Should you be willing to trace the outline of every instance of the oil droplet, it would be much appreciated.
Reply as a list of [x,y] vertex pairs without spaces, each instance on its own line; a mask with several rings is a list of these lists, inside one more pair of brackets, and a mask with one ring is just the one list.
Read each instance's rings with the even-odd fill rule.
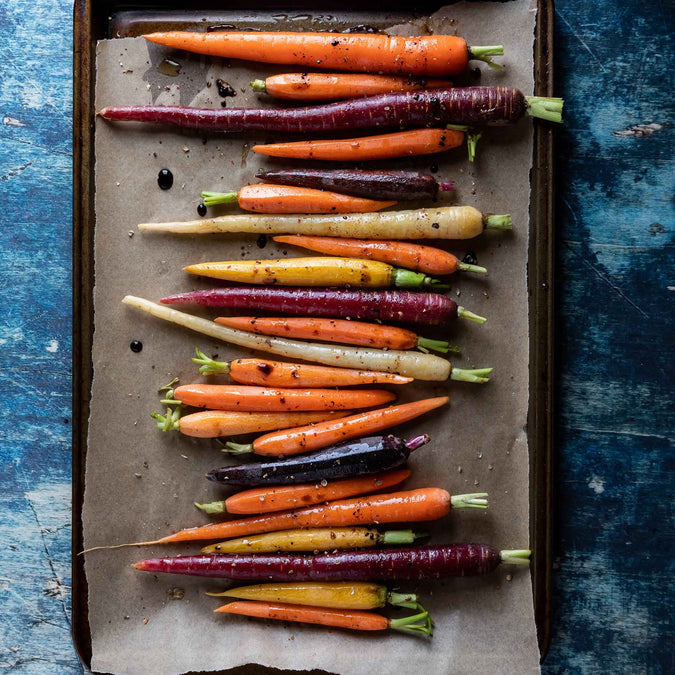
[[257,239],[257,246],[262,249],[266,248],[267,242],[267,236],[263,234],[261,234]]
[[159,187],[163,190],[167,190],[171,188],[173,184],[174,177],[171,171],[167,169],[161,169],[158,174],[158,183]]
[[180,64],[174,61],[168,59],[164,59],[158,66],[158,71],[162,74],[166,76],[172,77],[176,77],[180,74],[181,66]]
[[143,347],[142,341],[134,340],[130,343],[130,348],[132,352],[136,353],[140,353],[142,351]]

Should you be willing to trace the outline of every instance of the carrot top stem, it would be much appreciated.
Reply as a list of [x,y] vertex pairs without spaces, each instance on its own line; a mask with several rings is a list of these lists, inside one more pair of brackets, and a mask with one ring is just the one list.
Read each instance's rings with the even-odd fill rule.
[[526,96],[527,110],[527,114],[533,117],[537,117],[551,122],[562,123],[562,111],[564,102],[562,98],[540,97],[534,96]]
[[467,141],[468,158],[469,162],[474,162],[476,153],[477,144],[482,136],[482,132],[473,132],[466,135]]
[[524,549],[519,550],[504,550],[500,551],[500,556],[501,562],[505,564],[528,565],[530,561],[531,551]]
[[252,453],[254,451],[253,444],[241,444],[230,441],[227,441],[221,449],[222,452],[228,453],[232,455],[239,455]]
[[454,181],[445,181],[439,183],[439,189],[442,191],[453,191],[456,189],[455,186]]
[[485,228],[490,229],[502,230],[503,231],[512,229],[512,220],[510,214],[502,214],[498,215],[494,214],[483,214],[483,223]]
[[488,57],[493,56],[502,56],[504,52],[503,49],[503,45],[492,45],[490,46],[479,46],[469,47],[469,58],[473,60],[481,60],[491,67],[500,70],[504,70],[504,66],[493,61]]
[[391,629],[413,633],[420,633],[431,636],[433,633],[433,622],[427,611],[423,611],[420,613],[397,619],[390,620],[389,625]]
[[410,594],[398,593],[390,590],[387,594],[387,603],[396,606],[425,611],[418,602],[417,594]]
[[[462,508],[469,508],[488,509],[488,493],[468,493],[470,494],[457,495],[451,496],[451,504],[453,509]],[[506,551],[503,553],[514,553],[511,551]]]
[[460,348],[455,346],[451,346],[447,341],[437,340],[418,336],[416,348],[425,353],[429,353],[430,351],[434,351],[445,354],[450,352],[453,353],[460,353]]
[[488,320],[486,318],[476,314],[472,312],[461,306],[458,306],[457,310],[457,314],[458,318],[472,321],[476,323],[483,324]]
[[226,193],[203,191],[200,196],[204,204],[209,207],[221,204],[227,204],[236,203],[238,200],[238,192],[236,191]]
[[412,530],[388,530],[381,534],[380,539],[380,543],[387,545],[393,545],[412,544],[416,539],[425,538],[429,536],[427,532],[416,532]]
[[195,506],[207,514],[221,514],[226,512],[225,505],[225,501],[217,501],[209,503],[201,504],[193,501],[194,506]]
[[405,442],[406,449],[411,452],[426,444],[430,441],[430,437],[426,434],[422,434],[411,439]]
[[457,263],[458,270],[466,272],[471,272],[483,274],[487,274],[487,269],[484,267],[471,264],[460,262]]
[[451,374],[451,379],[459,381],[483,384],[489,382],[489,378],[488,375],[492,372],[493,368],[475,369],[470,370],[453,368]]
[[254,79],[249,83],[252,90],[257,93],[266,93],[266,81],[262,79]]
[[195,351],[197,356],[192,358],[193,362],[200,365],[198,372],[204,375],[221,374],[228,374],[230,371],[230,363],[228,362],[217,361],[209,357],[196,347]]
[[423,274],[400,268],[395,268],[392,270],[391,281],[392,285],[398,288],[428,288],[437,291],[445,291],[451,288],[448,284],[444,284],[441,280],[430,277]]
[[182,405],[176,405],[178,406],[174,409],[168,406],[166,416],[156,412],[151,413],[151,417],[157,421],[157,427],[162,431],[167,432],[179,429],[180,424],[179,422],[183,409]]

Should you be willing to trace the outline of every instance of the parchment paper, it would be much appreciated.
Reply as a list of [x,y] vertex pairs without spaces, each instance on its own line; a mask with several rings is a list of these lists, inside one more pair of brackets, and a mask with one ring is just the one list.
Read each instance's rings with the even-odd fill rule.
[[[156,389],[177,375],[185,382],[199,380],[190,361],[195,345],[224,360],[246,355],[247,351],[216,343],[120,304],[125,293],[156,300],[165,295],[210,285],[180,271],[187,263],[230,258],[303,254],[268,244],[262,253],[254,237],[245,235],[188,237],[137,233],[137,222],[194,219],[200,190],[233,190],[252,180],[260,166],[283,166],[247,152],[248,145],[281,137],[272,135],[204,137],[133,124],[113,124],[96,120],[96,259],[94,370],[83,520],[86,547],[159,538],[173,530],[207,522],[191,504],[226,497],[230,492],[203,479],[208,469],[231,462],[213,442],[160,433],[148,415],[160,409]],[[362,634],[212,614],[221,601],[204,596],[204,591],[225,588],[229,583],[185,577],[140,573],[129,567],[133,561],[150,556],[197,553],[199,545],[135,548],[93,552],[86,559],[94,671],[161,674],[223,669],[250,663],[301,670],[318,668],[345,675],[402,673],[524,673],[539,669],[529,573],[525,568],[502,567],[486,577],[399,586],[417,593],[437,623],[432,640],[396,634]],[[490,493],[490,510],[459,510],[440,522],[425,525],[436,543],[479,541],[501,548],[528,547],[528,452],[525,428],[528,397],[528,346],[526,260],[532,127],[529,119],[512,128],[484,132],[475,166],[467,164],[464,148],[438,155],[380,165],[426,170],[437,164],[439,179],[457,182],[456,200],[492,212],[513,214],[513,234],[493,233],[449,248],[461,254],[471,249],[490,273],[486,279],[468,275],[453,280],[452,295],[465,307],[490,318],[483,327],[466,322],[450,331],[450,339],[463,347],[458,367],[495,367],[492,383],[483,386],[460,383],[414,384],[401,391],[402,401],[449,393],[452,405],[403,428],[400,433],[427,431],[433,441],[410,459],[413,474],[406,487],[441,486],[454,494],[482,491]],[[97,52],[97,105],[170,104],[219,107],[215,81],[219,77],[233,85],[238,93],[227,105],[256,105],[259,98],[243,91],[250,79],[289,69],[221,61],[159,48],[138,38],[100,42]],[[461,34],[475,44],[505,44],[505,75],[482,66],[482,77],[473,83],[518,85],[526,94],[532,91],[532,48],[535,2],[459,4],[397,32],[428,30]],[[162,76],[157,67],[166,56],[181,64],[180,77]],[[159,190],[156,175],[165,167],[176,177],[171,190]],[[140,354],[129,350],[132,339],[143,342]],[[440,202],[454,202],[446,193]]]

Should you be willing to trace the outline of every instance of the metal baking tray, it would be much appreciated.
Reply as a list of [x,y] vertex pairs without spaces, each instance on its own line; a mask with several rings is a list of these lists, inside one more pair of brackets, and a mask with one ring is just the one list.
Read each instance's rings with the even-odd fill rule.
[[[92,378],[93,301],[94,183],[94,122],[95,48],[97,40],[118,37],[131,37],[158,30],[180,30],[194,25],[213,26],[232,22],[233,12],[250,25],[265,14],[280,13],[290,4],[281,0],[261,0],[256,3],[237,0],[228,3],[226,13],[221,3],[204,1],[187,11],[185,2],[171,0],[137,2],[78,0],[74,3],[73,236],[73,489],[72,621],[74,642],[80,658],[89,667],[91,660],[91,638],[88,616],[87,586],[83,558],[76,554],[83,549],[82,511],[90,397]],[[549,125],[535,124],[531,188],[528,272],[530,363],[530,396],[527,427],[530,453],[530,536],[533,558],[531,569],[535,618],[541,658],[545,657],[551,638],[552,502],[554,323],[554,256],[553,175],[554,131]],[[534,46],[535,96],[553,96],[553,0],[539,0]],[[303,10],[321,12],[327,22],[331,21],[331,9],[343,11],[350,7],[334,0],[295,0],[292,4],[294,13]],[[395,20],[412,15],[406,3],[392,0],[384,18]],[[423,0],[415,5],[418,14],[429,14],[448,2]],[[367,0],[357,4],[360,12],[380,10],[379,2]],[[252,675],[269,671],[259,666],[247,666],[236,671]]]

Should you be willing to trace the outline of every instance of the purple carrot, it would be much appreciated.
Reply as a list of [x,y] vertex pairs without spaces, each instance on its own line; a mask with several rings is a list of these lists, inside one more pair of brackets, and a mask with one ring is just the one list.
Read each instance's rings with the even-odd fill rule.
[[316,555],[274,554],[247,555],[239,554],[221,554],[154,558],[137,562],[133,566],[141,571],[170,573],[251,581],[304,581],[309,580],[382,581],[435,579],[448,576],[474,576],[492,572],[500,563],[517,564],[529,564],[530,550],[498,550],[487,545],[467,543],[443,546],[430,546],[396,549],[343,551]]
[[452,181],[439,183],[432,175],[411,171],[384,171],[349,169],[323,169],[297,168],[283,170],[259,171],[255,177],[266,183],[288,185],[332,191],[362,198],[403,201],[423,199],[436,199],[439,189],[445,191],[455,189]]
[[196,291],[173,295],[160,299],[163,304],[197,305],[232,309],[265,310],[290,314],[338,318],[391,321],[429,325],[444,325],[459,317],[482,323],[486,320],[459,306],[450,298],[437,293],[422,293],[402,291],[365,291],[333,289],[229,287]]
[[526,114],[557,122],[561,122],[562,99],[526,97],[519,90],[508,87],[470,87],[466,88],[435,89],[412,92],[397,92],[309,107],[287,108],[234,108],[202,109],[185,107],[153,106],[104,107],[97,114],[105,119],[117,121],[133,121],[172,125],[200,131],[270,131],[296,133],[311,133],[342,130],[436,126],[451,124],[465,124],[473,126],[501,125],[516,122]]

